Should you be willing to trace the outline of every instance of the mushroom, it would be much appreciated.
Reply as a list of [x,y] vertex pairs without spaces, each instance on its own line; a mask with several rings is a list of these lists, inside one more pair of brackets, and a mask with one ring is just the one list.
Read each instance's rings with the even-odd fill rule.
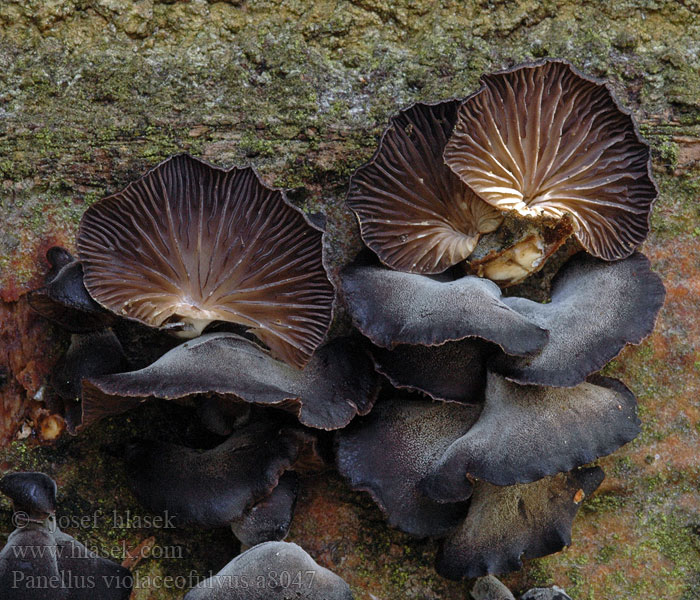
[[185,595],[184,600],[269,600],[274,597],[283,600],[352,600],[353,596],[347,583],[330,571],[316,563],[302,548],[295,544],[283,542],[267,542],[258,545],[237,556],[215,575],[202,581]]
[[14,512],[13,522],[18,528],[9,535],[6,546],[0,552],[0,589],[8,600],[111,600],[126,600],[130,597],[133,581],[129,570],[90,551],[82,544],[59,529],[55,521],[56,499],[56,483],[44,473],[27,472],[6,474],[0,481],[0,491],[12,498]]
[[291,470],[281,476],[278,484],[269,495],[252,506],[240,518],[234,519],[231,523],[231,528],[235,536],[246,546],[253,546],[268,541],[281,541],[287,536],[292,520],[296,503],[299,484],[297,474]]
[[281,408],[295,413],[302,424],[319,429],[335,429],[343,427],[357,414],[365,414],[370,410],[378,392],[379,383],[370,359],[358,344],[346,338],[337,338],[319,349],[303,371],[270,357],[264,349],[249,340],[231,333],[208,334],[181,344],[144,369],[88,379],[83,382],[83,426],[103,417],[123,412],[150,398],[179,399],[198,394],[216,394],[234,401]]
[[639,435],[640,424],[636,414],[636,398],[619,380],[593,375],[588,381],[572,389],[517,385],[496,374],[489,373],[483,409],[476,423],[446,449],[423,483],[423,490],[435,500],[450,501],[467,477],[485,481],[501,486],[530,482],[584,465],[613,452]]
[[372,347],[371,351],[377,371],[386,377],[394,388],[421,392],[435,400],[461,402],[481,400],[486,382],[486,363],[488,355],[493,353],[489,345],[477,339],[468,338],[457,342],[447,342],[438,346],[428,346],[400,344],[391,350],[379,347]]
[[28,293],[28,301],[31,308],[44,317],[73,333],[85,333],[106,327],[114,322],[114,316],[99,305],[88,293],[83,282],[83,266],[66,249],[56,246],[49,249],[46,255],[51,268],[46,277],[46,285]]
[[66,353],[59,361],[52,373],[51,384],[54,390],[65,400],[75,400],[80,399],[82,379],[120,372],[129,368],[121,344],[111,329],[105,329],[86,333],[75,333],[71,335],[71,343]]
[[621,108],[606,85],[581,74],[564,60],[545,60],[482,77],[482,88],[466,99],[459,109],[456,124],[444,152],[445,161],[455,174],[483,200],[501,211],[512,211],[529,218],[572,216],[576,237],[588,252],[605,260],[615,260],[629,256],[649,232],[649,212],[658,192],[651,176],[649,147],[640,136],[630,114]]
[[165,513],[178,525],[196,524],[203,527],[226,527],[245,516],[255,504],[268,497],[278,485],[283,473],[308,462],[308,455],[315,453],[315,437],[297,429],[283,428],[273,422],[256,422],[236,431],[224,442],[212,449],[201,452],[171,443],[155,442],[133,442],[127,450],[126,457],[130,486],[141,504],[156,513]]
[[323,264],[322,235],[299,210],[289,204],[282,191],[265,187],[251,168],[223,170],[187,155],[177,155],[165,161],[125,189],[94,204],[85,213],[80,224],[77,245],[85,273],[85,286],[96,301],[118,315],[155,327],[173,330],[185,337],[197,336],[212,321],[227,321],[243,326],[269,346],[274,357],[302,368],[323,339],[331,322],[334,291]]
[[346,203],[357,215],[363,240],[379,257],[382,262],[391,268],[414,273],[439,273],[462,261],[471,254],[481,234],[495,230],[501,222],[500,212],[481,200],[444,165],[442,154],[456,120],[458,101],[454,100],[433,104],[417,104],[403,111],[393,119],[383,135],[377,151],[371,161],[357,170],[351,179]]
[[353,321],[360,331],[376,345],[390,349],[399,344],[414,344],[433,346],[470,337],[476,337],[496,343],[508,354],[525,355],[536,353],[547,343],[548,335],[546,330],[508,307],[501,298],[501,291],[495,283],[468,275],[455,281],[439,280],[422,275],[398,272],[374,266],[353,265],[345,269],[341,274],[344,299]]
[[571,525],[584,498],[590,496],[605,478],[601,468],[593,467],[560,474],[532,483],[501,487],[484,482],[476,482],[467,517],[444,541],[437,556],[436,565],[437,572],[444,577],[455,580],[509,572],[522,568],[521,558],[535,558],[556,552],[571,543]]
[[656,317],[664,302],[665,290],[660,277],[651,270],[648,259],[638,252],[626,259],[610,263],[580,253],[569,260],[557,274],[552,284],[551,302],[543,304],[518,297],[504,298],[503,303],[532,322],[549,331],[549,341],[538,354],[530,357],[513,357],[502,353],[493,362],[493,369],[518,383],[568,387],[577,385],[618,355],[626,343],[638,344],[653,331]]
[[55,482],[46,474],[38,472],[17,472],[5,474],[0,481],[0,492],[12,499],[13,512],[25,515],[27,520],[42,522],[54,514],[56,510],[56,499],[57,487]]
[[443,503],[434,501],[424,494],[420,485],[452,442],[464,435],[478,418],[481,407],[476,405],[432,402],[408,397],[396,397],[379,402],[370,414],[337,433],[337,463],[339,472],[347,479],[353,489],[368,492],[386,515],[390,525],[412,535],[420,537],[445,535],[456,526],[466,513],[465,502]]

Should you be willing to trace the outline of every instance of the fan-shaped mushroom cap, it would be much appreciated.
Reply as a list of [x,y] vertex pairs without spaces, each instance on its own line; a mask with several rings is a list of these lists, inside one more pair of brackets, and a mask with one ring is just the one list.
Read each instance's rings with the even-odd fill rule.
[[155,442],[136,442],[129,447],[127,453],[130,486],[141,503],[154,512],[168,514],[177,525],[194,524],[206,527],[223,527],[240,518],[257,502],[267,497],[277,485],[282,474],[293,467],[315,443],[313,436],[293,429],[281,429],[273,423],[255,423],[233,433],[224,443],[212,449],[202,452],[174,444]]
[[436,568],[440,575],[455,580],[513,571],[522,568],[521,558],[535,558],[556,552],[570,544],[572,523],[583,499],[597,489],[604,477],[602,469],[594,467],[557,475],[528,484],[500,487],[483,482],[476,483],[467,517],[457,529],[445,539],[437,557]]
[[[403,397],[380,402],[368,416],[359,420],[337,434],[338,443],[337,462],[339,470],[354,489],[368,492],[387,516],[389,524],[407,533],[421,537],[443,535],[456,526],[466,512],[465,502],[439,503],[431,500],[422,493],[419,485],[452,442],[462,436],[476,420],[480,410],[478,406],[454,403],[435,403]],[[468,499],[469,491],[460,500]]]
[[12,500],[14,510],[25,513],[31,518],[42,520],[55,513],[56,507],[56,494],[57,490],[56,483],[46,474],[38,472],[16,472],[4,475],[0,481],[0,491]]
[[448,490],[443,494],[449,498],[453,487],[460,486],[467,475],[498,485],[532,482],[543,477],[569,471],[613,452],[636,437],[640,430],[634,395],[618,380],[596,376],[572,389],[524,386],[513,383],[490,372],[482,412],[477,422],[447,449],[435,466],[429,477],[430,496],[439,500],[443,489]]
[[28,294],[28,301],[31,308],[44,317],[54,322],[65,329],[75,333],[82,333],[100,329],[111,324],[114,320],[114,316],[103,308],[90,296],[83,283],[83,267],[66,249],[59,247],[52,247],[47,252],[47,259],[52,267],[46,277],[46,285]]
[[124,412],[150,397],[177,399],[196,394],[214,393],[239,401],[281,408],[295,412],[303,425],[323,429],[343,428],[356,414],[365,414],[370,410],[378,392],[379,382],[370,359],[357,343],[347,338],[337,338],[319,349],[303,371],[274,359],[255,343],[234,334],[220,333],[205,335],[181,344],[144,369],[86,380],[83,386],[83,424],[89,424],[103,417]]
[[432,105],[416,104],[395,117],[383,135],[378,150],[370,162],[357,170],[351,179],[347,202],[358,218],[363,239],[385,264],[398,270],[417,273],[439,273],[469,256],[475,247],[481,233],[493,231],[501,222],[500,212],[478,198],[443,162],[443,151],[453,128],[459,103],[454,100]]
[[[270,600],[275,597],[281,600],[352,600],[353,596],[347,583],[327,569],[319,565],[297,544],[283,542],[267,542],[253,547],[236,557],[214,576],[200,583],[185,596],[184,600]],[[247,582],[247,586],[240,583]]]
[[128,363],[123,351],[121,344],[110,328],[99,331],[81,334],[72,334],[71,343],[66,353],[55,367],[51,379],[51,385],[63,400],[77,400],[81,395],[82,379],[120,372],[128,369]]
[[302,368],[324,337],[331,320],[334,291],[325,271],[322,256],[322,232],[313,227],[303,214],[287,202],[283,192],[264,186],[251,168],[222,170],[184,154],[168,159],[126,189],[91,206],[83,216],[78,236],[78,250],[85,269],[85,285],[95,300],[116,313],[157,328],[181,320],[189,329],[183,333],[198,335],[213,320],[229,321],[245,326],[270,347],[275,357]]
[[486,356],[490,351],[485,343],[474,339],[467,339],[455,342],[447,342],[439,346],[428,346],[401,344],[390,350],[374,346],[371,351],[375,362],[375,368],[388,379],[393,387],[421,392],[436,400],[462,402],[460,401],[474,402],[481,401],[486,382]]
[[504,298],[503,303],[549,331],[549,341],[538,355],[525,358],[502,355],[494,361],[492,368],[512,380],[520,383],[555,386],[575,386],[616,357],[627,343],[637,344],[652,332],[657,315],[664,301],[665,291],[661,280],[650,268],[648,259],[638,252],[624,260],[608,263],[581,253],[568,260],[552,282],[551,303],[542,304],[518,297]]
[[650,149],[641,139],[630,115],[621,109],[606,86],[582,75],[565,61],[547,61],[481,77],[484,86],[461,105],[455,127],[444,153],[446,164],[486,202],[501,210],[514,210],[525,216],[547,215],[559,217],[568,212],[573,216],[576,237],[590,253],[608,261],[629,256],[648,234],[651,205],[658,194],[650,173]]
[[256,503],[241,517],[232,521],[231,528],[235,536],[246,546],[252,546],[269,541],[281,541],[287,536],[293,517],[299,484],[296,472],[286,472],[281,476],[278,484],[269,496]]
[[350,266],[342,272],[343,294],[351,316],[358,329],[376,345],[390,349],[399,344],[439,345],[447,341],[455,341],[470,337],[478,337],[498,344],[508,354],[523,355],[535,353],[545,345],[548,336],[547,331],[506,306],[501,299],[501,291],[494,282],[470,276],[453,281],[439,281],[425,276],[399,272],[373,266]]

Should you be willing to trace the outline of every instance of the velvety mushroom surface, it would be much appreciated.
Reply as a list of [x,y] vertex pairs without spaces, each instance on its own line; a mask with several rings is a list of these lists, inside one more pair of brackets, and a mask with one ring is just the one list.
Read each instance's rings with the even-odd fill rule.
[[206,527],[224,527],[241,518],[253,505],[269,496],[278,485],[281,475],[291,469],[313,446],[313,437],[303,432],[291,429],[282,429],[273,423],[254,423],[236,431],[224,442],[213,449],[202,452],[174,444],[158,442],[136,442],[126,451],[130,486],[141,503],[156,513],[167,513],[177,525],[194,524]]
[[616,357],[627,343],[637,344],[652,332],[658,313],[664,303],[665,291],[661,278],[651,270],[648,259],[638,252],[624,260],[608,263],[580,253],[568,261],[557,275],[552,285],[551,302],[543,304],[517,297],[506,298],[502,302],[549,332],[549,340],[541,352],[531,357],[522,358],[503,355],[494,362],[493,368],[510,379],[520,383],[556,386],[575,386]]
[[501,292],[496,283],[468,275],[455,281],[442,281],[421,275],[399,272],[372,266],[350,266],[342,272],[343,293],[347,307],[357,328],[376,345],[391,349],[397,344],[418,344],[430,346],[471,337],[478,337],[498,344],[506,353],[518,355],[532,354],[542,349],[549,337],[546,330],[507,306],[501,298]]
[[481,89],[466,100],[459,108],[457,122],[444,154],[447,165],[482,199],[500,210],[513,210],[525,216],[561,216],[567,212],[573,217],[576,237],[591,254],[606,260],[614,260],[629,256],[649,232],[649,212],[658,192],[650,176],[650,149],[641,139],[629,114],[621,110],[607,87],[578,73],[569,63],[556,60],[547,60],[540,63],[518,67],[508,71],[483,76]]
[[330,323],[334,292],[323,265],[322,234],[295,208],[287,202],[283,192],[265,187],[251,168],[223,170],[184,154],[168,159],[122,191],[102,200],[85,211],[78,235],[78,249],[85,273],[84,283],[93,298],[117,314],[155,327],[173,326],[189,337],[200,334],[205,326],[215,320],[235,322],[246,327],[270,347],[275,357],[302,368],[324,337]]
[[231,528],[235,536],[246,546],[253,546],[268,541],[281,541],[287,536],[292,520],[296,503],[299,484],[297,474],[291,471],[285,473],[280,477],[279,482],[270,495],[255,504],[240,517],[231,521]]
[[369,357],[357,343],[345,338],[338,338],[318,350],[304,370],[297,369],[273,358],[257,344],[235,334],[219,333],[205,335],[181,344],[144,369],[85,380],[83,387],[83,423],[88,424],[102,417],[123,412],[151,397],[177,399],[196,394],[218,394],[234,401],[278,407],[295,412],[303,425],[323,429],[335,429],[345,426],[355,415],[369,412],[378,392],[378,380]]
[[347,202],[358,218],[363,239],[385,264],[398,270],[417,273],[438,273],[463,260],[473,251],[481,233],[490,232],[497,228],[501,220],[500,212],[478,198],[443,162],[443,152],[456,120],[458,102],[453,100],[436,104],[416,104],[393,119],[383,136],[376,154],[370,162],[357,170],[351,179]]
[[5,474],[0,481],[0,492],[12,499],[13,511],[25,513],[29,518],[43,520],[56,512],[56,499],[57,487],[55,482],[49,477],[43,473],[35,472],[18,472]]
[[478,420],[463,436],[453,442],[442,455],[430,474],[431,497],[450,497],[453,489],[468,476],[502,486],[530,482],[584,465],[609,454],[636,437],[640,430],[635,397],[623,384],[615,379],[593,376],[590,381],[571,389],[518,385],[490,372],[485,395],[485,402]]
[[521,558],[533,558],[556,552],[570,544],[572,522],[584,498],[590,495],[600,484],[604,477],[602,469],[594,467],[557,475],[528,484],[500,487],[484,482],[476,482],[467,518],[444,541],[437,558],[436,565],[438,573],[447,578],[456,580],[519,570],[522,566]]
[[455,342],[447,342],[438,346],[428,346],[401,344],[390,350],[378,347],[372,347],[372,353],[377,371],[386,377],[394,388],[407,389],[423,393],[436,400],[463,402],[480,400],[486,383],[486,365],[487,357],[492,351],[485,343],[475,339],[466,339]]
[[[421,537],[444,535],[456,526],[467,511],[464,502],[439,503],[428,498],[420,488],[420,483],[432,470],[450,444],[468,431],[478,417],[481,407],[474,405],[432,402],[400,397],[381,401],[367,417],[359,420],[337,434],[338,446],[337,459],[338,469],[354,489],[368,492],[387,516],[389,524],[407,533]],[[460,500],[468,499],[469,489]]]
[[[253,547],[235,558],[214,576],[202,582],[185,595],[184,600],[271,600],[272,598],[282,600],[352,600],[353,596],[347,583],[335,574],[316,563],[302,548],[295,544],[282,542],[268,542]],[[241,585],[244,580],[247,584]]]

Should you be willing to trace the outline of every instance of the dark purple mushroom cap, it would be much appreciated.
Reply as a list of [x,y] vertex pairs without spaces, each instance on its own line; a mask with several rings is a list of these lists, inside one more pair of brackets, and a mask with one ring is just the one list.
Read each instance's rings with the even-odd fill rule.
[[486,382],[486,358],[491,351],[484,342],[474,339],[467,339],[455,342],[447,342],[439,346],[429,346],[401,344],[390,350],[375,346],[371,349],[377,371],[386,377],[393,387],[421,392],[436,400],[476,402],[481,401]]
[[25,513],[30,519],[43,520],[56,512],[56,500],[57,486],[53,479],[43,473],[37,472],[16,472],[5,474],[0,481],[0,491],[12,500],[14,510]]
[[651,271],[648,259],[644,255],[636,253],[624,260],[608,263],[580,253],[569,260],[555,277],[552,286],[551,302],[542,304],[523,298],[514,297],[503,299],[504,303],[528,319],[549,331],[549,341],[538,355],[525,358],[502,355],[493,362],[492,369],[519,383],[555,386],[575,386],[616,357],[627,343],[638,344],[653,331],[656,317],[664,302],[665,290],[660,277]]
[[357,170],[351,179],[346,203],[357,215],[363,240],[387,266],[398,270],[417,273],[439,273],[467,258],[474,249],[481,233],[490,232],[497,228],[501,220],[500,212],[478,198],[443,162],[443,152],[456,120],[458,101],[454,100],[431,105],[417,104],[403,111],[391,121],[372,160]]
[[[253,547],[235,558],[214,576],[200,583],[184,596],[184,600],[270,600],[275,597],[284,600],[352,600],[353,596],[347,583],[335,574],[316,563],[302,548],[295,544],[283,542],[267,542]],[[249,585],[241,585],[241,581],[246,581]]]
[[658,193],[651,177],[649,147],[641,138],[629,113],[621,109],[607,87],[598,81],[585,77],[564,61],[547,60],[482,77],[482,88],[460,105],[456,126],[444,152],[446,164],[482,199],[500,210],[512,210],[529,217],[572,215],[575,235],[588,252],[607,261],[628,257],[648,235],[650,209]]
[[498,375],[489,373],[483,409],[477,422],[462,436],[453,442],[435,465],[424,487],[434,499],[451,498],[453,488],[461,486],[467,476],[502,486],[530,482],[584,465],[609,454],[636,437],[641,429],[636,413],[636,398],[619,380],[592,375],[589,381],[570,389],[517,385]]
[[255,343],[234,334],[219,333],[205,335],[181,344],[144,369],[85,380],[83,388],[83,424],[89,424],[103,417],[124,412],[151,397],[177,399],[196,394],[218,394],[234,401],[276,407],[294,412],[302,424],[319,429],[336,429],[345,426],[356,414],[365,414],[370,410],[378,392],[379,382],[370,359],[358,343],[346,338],[337,338],[319,349],[303,371],[270,357],[268,353]]
[[547,331],[505,305],[499,287],[493,282],[471,276],[463,277],[455,281],[441,281],[421,275],[399,272],[373,266],[350,266],[342,272],[343,295],[351,316],[358,329],[376,345],[390,349],[399,344],[437,345],[470,337],[477,337],[499,344],[507,354],[526,355],[540,351],[548,339]]
[[51,380],[51,387],[65,400],[76,400],[80,398],[83,379],[121,372],[128,369],[128,363],[120,342],[111,329],[104,329],[98,331],[86,333],[74,333],[71,337],[71,343],[66,353],[57,364],[52,373]]
[[605,477],[601,468],[594,467],[557,475],[528,484],[500,487],[483,482],[476,483],[467,517],[456,530],[445,539],[437,557],[436,568],[439,574],[449,579],[457,580],[514,571],[522,567],[521,558],[535,558],[556,552],[571,543],[571,526],[583,499],[594,492]]
[[240,518],[255,504],[268,496],[277,487],[282,474],[291,469],[313,448],[315,441],[312,435],[297,430],[282,428],[272,423],[254,423],[234,432],[225,442],[212,449],[202,452],[174,444],[158,442],[135,442],[127,450],[127,463],[130,486],[141,503],[153,512],[167,513],[177,525],[195,524],[205,527],[223,527]]
[[85,270],[85,285],[94,299],[117,314],[156,327],[185,323],[184,335],[198,335],[212,320],[228,321],[243,325],[269,346],[276,358],[302,368],[324,337],[331,321],[334,292],[323,265],[322,234],[294,207],[288,203],[282,191],[265,187],[251,168],[223,170],[184,154],[166,160],[121,192],[104,199],[89,208],[83,216],[78,236],[79,255]]
[[283,474],[280,478],[279,482],[270,495],[256,503],[244,513],[242,517],[236,519],[231,522],[231,528],[235,536],[246,546],[252,546],[269,541],[281,541],[287,536],[293,517],[299,485],[297,473],[289,471]]
[[[368,492],[386,515],[390,525],[412,535],[420,537],[444,535],[456,526],[466,513],[465,502],[445,503],[436,502],[425,496],[420,488],[420,481],[433,470],[434,466],[451,443],[465,434],[476,420],[480,410],[478,406],[454,403],[438,403],[401,397],[379,402],[368,416],[360,419],[337,434],[338,445],[337,458],[338,469],[354,489]],[[470,491],[461,500],[468,499]]]
[[28,301],[31,308],[41,315],[69,331],[76,333],[83,333],[100,329],[111,324],[115,320],[114,316],[97,303],[89,294],[83,282],[83,267],[66,249],[59,247],[52,247],[47,252],[47,258],[51,266],[46,278],[46,285],[28,293]]

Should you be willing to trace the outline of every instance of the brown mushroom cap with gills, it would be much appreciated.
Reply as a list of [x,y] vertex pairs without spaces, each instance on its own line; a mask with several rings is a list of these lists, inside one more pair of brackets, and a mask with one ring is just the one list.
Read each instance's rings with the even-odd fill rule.
[[314,227],[299,210],[288,203],[282,191],[265,187],[251,168],[223,170],[184,154],[166,160],[130,186],[90,207],[83,216],[78,236],[79,255],[84,267],[86,287],[95,300],[117,314],[156,327],[180,328],[185,338],[199,335],[208,324],[219,319],[245,326],[268,346],[275,357],[302,368],[324,337],[331,321],[334,292],[323,263],[322,232]]
[[347,583],[334,573],[316,563],[309,554],[296,544],[284,542],[267,542],[253,547],[233,559],[215,575],[201,582],[186,594],[183,600],[302,600],[353,600],[353,595]]
[[586,250],[595,256],[607,260],[615,260],[629,256],[648,234],[650,208],[658,193],[650,175],[650,149],[642,140],[630,115],[621,109],[606,86],[582,75],[566,62],[554,60],[545,61],[482,77],[483,87],[460,105],[456,126],[445,150],[445,161],[458,177],[482,199],[496,208],[531,217],[572,215],[576,236]]
[[357,216],[363,240],[387,266],[401,271],[430,274],[442,272],[465,259],[473,250],[481,234],[495,230],[501,222],[501,213],[481,200],[445,166],[442,155],[456,120],[458,101],[452,100],[435,104],[417,104],[403,111],[393,119],[383,135],[378,150],[370,162],[358,169],[351,179],[347,203]]

